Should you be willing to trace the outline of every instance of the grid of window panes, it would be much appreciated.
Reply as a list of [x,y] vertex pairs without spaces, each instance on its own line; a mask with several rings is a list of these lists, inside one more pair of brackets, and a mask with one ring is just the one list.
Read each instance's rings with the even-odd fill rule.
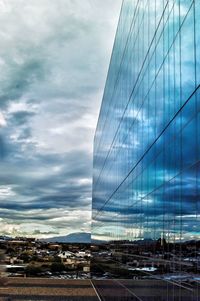
[[[186,242],[200,240],[199,206],[200,202],[200,94],[199,86],[200,82],[200,0],[125,0],[123,2],[107,79],[94,142],[93,212],[92,236],[94,240],[109,241],[149,241],[156,241],[160,239],[168,245],[179,246],[179,256],[183,255],[182,247]],[[176,264],[176,256],[172,256],[169,250],[167,257]],[[198,260],[197,244],[194,248],[196,264]],[[175,268],[181,271],[185,269],[180,262]]]

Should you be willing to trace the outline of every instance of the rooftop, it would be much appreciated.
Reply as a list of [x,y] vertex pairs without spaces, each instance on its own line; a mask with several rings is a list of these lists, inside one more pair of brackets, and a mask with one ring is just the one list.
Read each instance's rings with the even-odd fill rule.
[[173,283],[160,280],[121,280],[117,279],[113,280],[69,280],[55,279],[33,278],[6,278],[3,285],[3,281],[0,286],[0,301],[43,301],[47,300],[54,301],[97,301],[101,300],[106,301],[136,301],[140,300],[151,301],[155,300],[160,301],[167,301],[169,297],[173,297],[173,300],[190,301],[200,301],[199,289],[200,287],[198,282],[194,283],[180,283],[173,284]]
[[54,279],[32,278],[7,278],[4,282],[4,284],[0,283],[0,301],[21,301],[26,300],[33,301],[40,301],[51,300],[56,301],[73,300],[80,301],[99,301],[94,288],[90,280],[66,280]]

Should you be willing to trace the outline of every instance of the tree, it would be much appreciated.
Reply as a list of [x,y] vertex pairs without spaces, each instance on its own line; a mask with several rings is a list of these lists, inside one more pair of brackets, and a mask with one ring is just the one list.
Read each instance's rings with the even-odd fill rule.
[[59,262],[53,262],[51,265],[51,271],[54,272],[61,272],[65,270],[65,265],[63,263]]
[[30,264],[30,265],[27,266],[25,270],[26,274],[32,276],[38,275],[38,274],[42,272],[41,267]]
[[30,257],[28,253],[29,252],[24,252],[19,256],[21,260],[22,259],[25,263],[28,263],[30,259]]

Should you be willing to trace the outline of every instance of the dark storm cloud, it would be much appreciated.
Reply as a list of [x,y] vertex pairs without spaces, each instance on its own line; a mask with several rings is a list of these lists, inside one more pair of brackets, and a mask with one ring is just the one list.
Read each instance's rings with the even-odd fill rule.
[[[90,158],[87,153],[82,152],[78,152],[73,154],[59,156],[54,154],[49,156],[42,155],[37,158],[37,156],[30,162],[25,158],[22,164],[21,159],[19,160],[21,166],[16,169],[10,166],[10,174],[7,173],[8,178],[6,179],[5,175],[1,174],[0,177],[1,183],[5,184],[14,185],[13,189],[12,189],[16,196],[12,201],[6,201],[7,195],[2,201],[1,208],[20,210],[34,209],[61,208],[66,207],[71,208],[79,208],[82,206],[87,206],[90,204],[91,188],[91,182],[82,180],[83,179],[89,179],[92,171],[88,166],[88,162]],[[59,170],[54,170],[54,166],[59,165]],[[8,167],[8,163],[6,161],[4,170]],[[35,174],[35,166],[37,166],[38,173]],[[40,176],[40,166],[42,167]],[[85,195],[85,199],[81,197]]]
[[32,116],[34,116],[34,113],[32,112],[23,111],[19,111],[15,113],[13,113],[12,118],[13,127],[14,126],[20,126],[25,124],[29,121]]
[[11,76],[4,84],[3,82],[3,87],[1,87],[0,96],[0,107],[3,108],[8,105],[9,102],[19,100],[23,95],[35,81],[42,80],[42,78],[44,74],[43,66],[43,62],[41,61],[36,61],[29,58],[29,59],[21,64],[11,63],[10,69],[12,69],[9,71],[12,71]]

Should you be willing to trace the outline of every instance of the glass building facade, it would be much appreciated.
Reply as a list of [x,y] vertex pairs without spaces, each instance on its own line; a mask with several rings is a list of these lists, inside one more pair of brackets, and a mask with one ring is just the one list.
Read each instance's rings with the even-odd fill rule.
[[[107,254],[111,254],[116,266],[121,267],[123,257],[123,267],[130,271],[143,271],[146,276],[150,276],[168,274],[169,280],[182,275],[190,276],[196,282],[200,273],[200,221],[199,217],[200,207],[200,44],[200,0],[124,0],[122,6],[114,45],[94,141],[93,210],[92,235],[94,242],[103,242],[107,247]],[[162,300],[176,300],[171,298]],[[137,277],[139,273],[134,272]]]

